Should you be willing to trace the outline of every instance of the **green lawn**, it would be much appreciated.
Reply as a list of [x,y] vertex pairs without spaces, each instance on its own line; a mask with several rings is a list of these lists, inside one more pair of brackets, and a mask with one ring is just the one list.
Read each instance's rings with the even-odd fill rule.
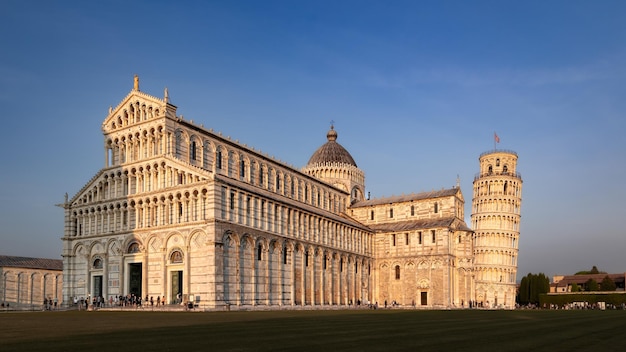
[[0,352],[15,351],[174,351],[179,352],[202,351],[315,351],[320,352],[343,351],[481,351],[486,352],[517,351],[623,351],[626,347],[626,311],[483,311],[473,310],[433,311],[378,310],[233,312],[194,313],[176,312],[90,312],[80,311],[56,312],[0,313]]

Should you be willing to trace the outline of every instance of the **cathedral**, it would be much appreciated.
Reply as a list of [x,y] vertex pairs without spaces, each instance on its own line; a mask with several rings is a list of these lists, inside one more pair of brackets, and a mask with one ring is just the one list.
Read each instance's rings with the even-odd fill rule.
[[471,229],[464,220],[465,201],[459,185],[450,189],[373,199],[366,197],[365,173],[338,140],[338,132],[331,126],[323,143],[300,170],[177,115],[177,107],[171,103],[166,89],[162,99],[142,92],[136,75],[133,88],[117,106],[110,108],[102,124],[105,165],[74,196],[65,198],[63,248],[63,302],[72,302],[75,298],[124,296],[161,297],[169,304],[193,303],[203,309],[324,308],[376,303],[421,308],[460,308],[472,305],[513,309],[515,297],[522,178],[516,171],[517,153],[495,149],[479,156],[480,172],[474,177]]

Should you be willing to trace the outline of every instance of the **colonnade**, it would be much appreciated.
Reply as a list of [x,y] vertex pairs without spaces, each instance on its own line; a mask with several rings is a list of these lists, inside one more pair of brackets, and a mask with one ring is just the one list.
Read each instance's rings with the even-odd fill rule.
[[41,307],[45,299],[57,300],[59,304],[62,302],[62,273],[49,273],[37,271],[31,271],[26,269],[14,271],[10,270],[3,273],[0,299],[5,305],[8,303],[16,307],[32,306]]
[[281,202],[277,202],[231,188],[222,187],[222,218],[231,222],[270,232],[279,235],[313,242],[338,249],[371,255],[372,242],[372,234],[364,230],[356,228],[314,213],[307,212],[298,207],[290,207]]
[[348,253],[344,253],[317,246],[311,246],[298,241],[269,240],[264,238],[241,237],[231,234],[224,241],[223,268],[224,290],[224,302],[228,304],[243,305],[340,305],[355,304],[359,301],[371,301],[371,288],[370,259]]

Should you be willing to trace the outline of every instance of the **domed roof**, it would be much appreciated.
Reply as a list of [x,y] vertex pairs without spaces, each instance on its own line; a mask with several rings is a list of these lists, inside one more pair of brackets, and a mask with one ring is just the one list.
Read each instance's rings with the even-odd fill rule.
[[327,136],[328,141],[314,152],[307,165],[308,166],[330,163],[340,163],[357,166],[354,160],[348,151],[336,141],[337,137],[337,133],[331,124],[331,129],[328,131]]

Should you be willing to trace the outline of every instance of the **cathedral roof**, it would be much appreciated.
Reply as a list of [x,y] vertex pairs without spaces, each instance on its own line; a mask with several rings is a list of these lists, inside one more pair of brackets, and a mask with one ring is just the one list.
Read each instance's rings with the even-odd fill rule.
[[385,197],[368,200],[364,200],[359,202],[352,205],[351,208],[363,207],[368,206],[373,206],[382,204],[399,203],[413,201],[436,198],[454,196],[459,192],[459,188],[456,187],[448,189],[445,189],[434,191],[395,196]]
[[33,258],[27,257],[5,256],[0,256],[0,267],[7,267],[24,268],[37,269],[56,270],[63,271],[63,264],[62,260],[58,259]]
[[451,228],[458,231],[473,231],[463,223],[459,221],[455,222],[455,217],[448,217],[446,218],[426,219],[402,221],[400,222],[394,222],[378,224],[372,224],[368,226],[375,232],[397,232],[437,228]]
[[337,133],[332,125],[327,134],[327,142],[315,151],[315,152],[311,157],[307,165],[308,166],[322,165],[330,163],[348,164],[357,167],[356,163],[348,151],[336,141],[337,137]]

